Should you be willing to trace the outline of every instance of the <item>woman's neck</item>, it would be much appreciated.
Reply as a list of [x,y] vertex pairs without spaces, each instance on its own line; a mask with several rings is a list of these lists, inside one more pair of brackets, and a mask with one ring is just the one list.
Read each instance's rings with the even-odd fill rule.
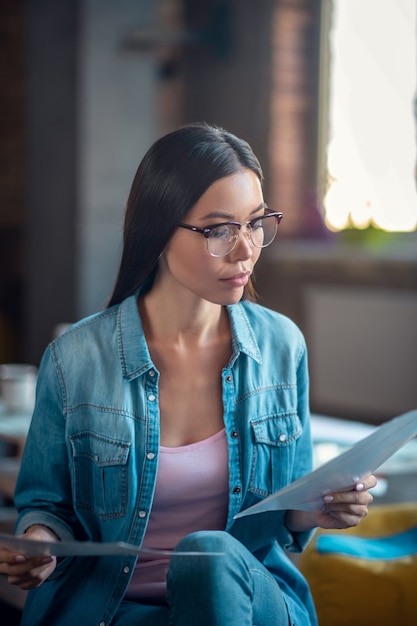
[[229,319],[225,307],[192,296],[188,297],[173,297],[156,286],[139,301],[138,305],[145,332],[149,341],[163,341],[181,345],[202,345],[230,334]]

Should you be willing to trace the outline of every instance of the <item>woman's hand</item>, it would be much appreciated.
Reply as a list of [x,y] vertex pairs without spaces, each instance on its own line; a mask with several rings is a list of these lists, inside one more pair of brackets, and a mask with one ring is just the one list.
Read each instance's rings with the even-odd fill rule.
[[[9,583],[18,586],[23,590],[27,590],[35,588],[41,585],[52,573],[56,566],[56,557],[51,556],[41,557],[28,557],[21,553],[0,547],[0,573],[8,576]],[[23,537],[34,540],[58,541],[58,537],[49,529],[40,525],[29,527]]]
[[286,517],[286,525],[292,532],[310,530],[316,526],[326,529],[341,529],[356,526],[360,523],[361,519],[367,515],[368,511],[368,506],[373,502],[373,496],[369,493],[369,489],[373,488],[377,483],[375,476],[371,475],[360,482],[356,483],[353,489],[349,491],[331,493],[327,494],[323,497],[323,503],[321,508],[313,512],[294,510],[288,511]]
[[375,476],[371,475],[362,481],[357,483],[352,491],[339,492],[328,494],[323,497],[323,505],[322,509],[314,512],[317,526],[326,529],[342,529],[356,526],[360,523],[361,519],[367,515],[368,511],[368,506],[373,502],[373,496],[369,493],[369,489],[373,488],[377,483]]

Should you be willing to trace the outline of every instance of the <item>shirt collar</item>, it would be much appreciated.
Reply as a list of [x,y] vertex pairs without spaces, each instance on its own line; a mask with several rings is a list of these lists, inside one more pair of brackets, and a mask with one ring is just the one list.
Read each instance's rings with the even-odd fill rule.
[[245,309],[248,303],[244,302],[239,302],[239,303],[231,305],[227,307],[231,324],[233,347],[233,360],[237,357],[239,352],[243,352],[260,364],[262,363],[262,355],[251,324],[248,317]]
[[145,337],[137,305],[137,293],[125,299],[120,305],[117,317],[117,325],[119,353],[124,377],[131,379],[138,377],[154,367],[151,358]]

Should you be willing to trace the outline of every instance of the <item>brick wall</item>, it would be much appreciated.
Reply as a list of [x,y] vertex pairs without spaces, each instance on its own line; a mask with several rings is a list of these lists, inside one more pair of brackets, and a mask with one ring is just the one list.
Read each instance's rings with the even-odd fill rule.
[[271,97],[270,107],[271,127],[269,142],[269,174],[271,179],[269,185],[270,205],[284,213],[285,218],[280,229],[281,235],[305,235],[307,212],[315,197],[317,161],[317,127],[320,15],[320,3],[316,0],[278,0],[275,4],[272,28]]

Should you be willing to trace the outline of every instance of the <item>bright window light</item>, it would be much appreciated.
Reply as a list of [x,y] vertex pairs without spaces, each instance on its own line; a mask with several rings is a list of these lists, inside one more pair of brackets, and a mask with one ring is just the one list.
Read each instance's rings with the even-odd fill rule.
[[327,157],[328,185],[324,201],[326,224],[333,230],[341,230],[348,227],[363,229],[370,225],[388,231],[414,231],[417,227],[417,197],[415,173],[416,161],[416,123],[414,109],[417,79],[416,64],[416,33],[417,13],[415,0],[333,0],[333,15],[330,39],[329,138]]

